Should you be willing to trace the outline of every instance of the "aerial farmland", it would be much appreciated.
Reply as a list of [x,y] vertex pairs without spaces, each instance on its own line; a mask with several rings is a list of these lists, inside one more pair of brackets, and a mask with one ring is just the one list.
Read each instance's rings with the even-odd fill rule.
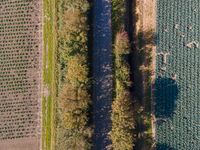
[[[200,83],[199,76],[199,64],[200,66],[199,58],[200,54],[199,39],[199,29],[200,23],[199,19],[200,15],[200,7],[199,5],[200,1],[195,0],[191,1],[187,1],[183,0],[177,1],[170,0],[166,1],[158,0],[157,9],[157,52],[156,74],[155,87],[155,114],[157,119],[156,126],[156,140],[158,143],[158,149],[160,150],[164,149],[187,150],[191,149],[196,150],[200,149],[200,117],[199,84]],[[164,55],[166,55],[166,60],[164,63]]]
[[41,1],[37,0],[33,1],[25,0],[1,0],[0,3],[0,149],[5,150],[11,150],[15,149],[26,150],[28,149],[33,150],[40,150],[41,126],[41,91],[42,69],[42,36]]
[[0,0],[0,150],[200,150],[200,77],[199,73],[200,59],[200,0],[63,0]]

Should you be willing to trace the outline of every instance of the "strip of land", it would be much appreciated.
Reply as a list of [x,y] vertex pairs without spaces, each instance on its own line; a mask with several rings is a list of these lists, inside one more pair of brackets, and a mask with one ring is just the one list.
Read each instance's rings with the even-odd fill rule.
[[55,5],[56,0],[43,0],[43,44],[44,42],[43,51],[43,87],[42,92],[43,90],[42,105],[42,149],[45,150],[52,150],[54,149],[55,133],[55,112],[57,87],[56,80],[56,50],[56,30],[55,21],[56,9],[55,11],[56,5]]
[[[156,19],[156,0],[138,0],[136,1],[135,16],[135,32],[136,40],[135,38],[136,48],[138,53],[136,55],[142,59],[138,59],[136,64],[138,64],[138,71],[140,72],[134,72],[140,74],[141,72],[141,80],[142,86],[138,86],[143,88],[142,96],[141,96],[139,105],[141,105],[142,110],[139,114],[141,117],[142,122],[139,122],[138,135],[139,136],[137,144],[137,148],[142,149],[146,149],[148,150],[153,148],[152,144],[153,144],[154,139],[155,135],[154,117],[153,94],[151,89],[154,82],[155,56],[155,52],[156,48],[155,45]],[[137,74],[136,76],[136,80],[138,78]]]

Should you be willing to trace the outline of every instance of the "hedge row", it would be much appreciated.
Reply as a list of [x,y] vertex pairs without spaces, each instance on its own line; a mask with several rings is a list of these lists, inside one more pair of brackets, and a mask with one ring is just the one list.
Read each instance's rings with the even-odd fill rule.
[[[120,29],[124,27],[125,17],[125,0],[112,0],[112,24],[113,36],[115,36]],[[115,39],[115,38],[116,37],[112,38]]]
[[126,32],[125,31],[121,31],[116,34],[116,38],[114,46],[115,62],[115,84],[116,88],[115,93],[116,95],[112,105],[112,113],[111,117],[112,123],[112,129],[110,135],[112,142],[112,146],[113,150],[132,150],[134,145],[134,118],[133,105],[133,101],[131,97],[130,88],[131,84],[130,75],[130,66],[128,60],[128,56],[130,52],[130,46],[128,36]]
[[92,130],[89,123],[89,111],[91,102],[90,87],[89,73],[88,54],[89,53],[87,43],[88,45],[87,33],[88,35],[88,26],[87,15],[89,7],[89,4],[87,0],[66,0],[62,2],[62,8],[63,8],[61,17],[62,25],[59,30],[59,45],[60,59],[62,76],[62,88],[59,95],[59,103],[58,101],[59,113],[60,125],[62,129],[62,139],[58,139],[64,142],[60,143],[59,149],[63,149],[84,150],[91,149],[91,142]]
[[125,27],[125,19],[126,5],[126,1],[124,0],[112,0],[112,24],[114,44],[114,55],[115,59],[114,63],[115,69],[115,97],[112,104],[112,112],[111,116],[112,124],[112,129],[110,133],[110,137],[112,142],[112,149],[115,150],[132,150],[134,146],[134,137],[135,139],[134,130],[134,123],[135,121],[133,107],[133,102],[132,97],[130,91],[131,82],[130,77],[130,66],[128,58],[129,57],[131,48],[130,47],[130,42],[128,36],[128,34],[124,31],[119,31]]

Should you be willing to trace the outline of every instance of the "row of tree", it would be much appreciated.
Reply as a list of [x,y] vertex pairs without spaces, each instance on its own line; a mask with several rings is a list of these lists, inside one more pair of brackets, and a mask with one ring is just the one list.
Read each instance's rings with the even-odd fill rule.
[[130,67],[130,63],[129,59],[131,50],[131,47],[128,35],[126,31],[124,30],[125,24],[126,2],[126,0],[112,0],[112,17],[113,33],[114,45],[113,49],[114,49],[115,82],[115,96],[112,105],[112,112],[111,117],[112,125],[112,129],[110,133],[110,138],[112,142],[112,149],[115,150],[132,150],[134,146],[135,137],[134,132],[135,127],[135,123],[133,103],[134,102],[130,90],[130,88],[132,84],[130,77],[131,72]]
[[112,109],[112,113],[111,117],[112,123],[112,129],[110,135],[112,142],[112,146],[113,150],[132,150],[134,145],[134,126],[135,128],[134,121],[133,100],[130,91],[131,82],[130,77],[130,66],[128,60],[128,56],[130,53],[130,45],[127,33],[125,31],[121,31],[116,34],[116,38],[114,46],[115,62],[115,99],[113,100]]
[[[90,93],[91,87],[89,76],[90,71],[88,57],[89,52],[88,45],[88,12],[90,5],[87,0],[60,0],[61,10],[59,10],[60,14],[60,19],[61,24],[59,27],[59,52],[61,71],[61,88],[59,96],[58,108],[60,124],[59,125],[60,130],[62,136],[60,138],[61,143],[57,149],[63,150],[67,149],[78,150],[89,150],[92,146],[92,128],[89,121],[90,117],[91,95]],[[114,76],[115,84],[114,97],[112,105],[111,122],[112,120],[112,129],[109,135],[112,142],[111,146],[113,150],[133,150],[136,137],[134,130],[135,130],[136,115],[134,113],[134,102],[132,94],[130,91],[132,84],[130,77],[131,72],[129,59],[131,51],[130,41],[127,33],[124,29],[125,20],[126,2],[125,0],[112,0],[112,24],[113,30],[114,68]]]
[[90,84],[89,76],[88,47],[88,19],[87,17],[89,8],[89,4],[87,0],[66,0],[61,3],[63,9],[59,17],[61,17],[62,25],[60,25],[59,34],[59,54],[61,67],[62,77],[62,87],[59,93],[58,109],[59,111],[59,119],[61,123],[59,125],[62,130],[62,139],[58,139],[63,142],[56,148],[63,150],[84,150],[91,149],[91,143],[92,129],[89,123],[89,112],[91,103]]

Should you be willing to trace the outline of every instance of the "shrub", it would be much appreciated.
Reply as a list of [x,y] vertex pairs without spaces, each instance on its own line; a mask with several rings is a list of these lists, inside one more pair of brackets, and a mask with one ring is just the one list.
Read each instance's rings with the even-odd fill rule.
[[62,5],[64,10],[61,18],[63,23],[59,31],[59,49],[61,68],[62,81],[62,88],[59,94],[59,99],[58,103],[59,111],[59,130],[61,130],[57,136],[63,141],[62,144],[56,146],[61,150],[69,149],[76,150],[87,150],[91,149],[91,141],[92,131],[91,127],[89,123],[89,113],[91,101],[90,90],[89,74],[88,51],[88,41],[87,36],[88,32],[87,13],[89,7],[89,3],[85,0],[65,0]]
[[87,62],[87,57],[84,55],[77,54],[76,56],[71,58],[71,59],[68,60],[67,72],[66,76],[67,82],[71,84],[73,86],[78,87],[83,86],[87,86],[89,84],[89,80],[88,75],[89,70]]
[[[68,60],[72,57],[78,54],[80,54],[87,55],[88,51],[88,41],[87,37],[88,31],[87,10],[89,9],[88,3],[86,0],[78,2],[79,1],[76,1],[72,2],[68,0],[64,2],[63,7],[64,9],[60,18],[62,24],[60,24],[58,41],[59,45],[58,44],[61,69],[62,79],[64,79],[64,75],[68,64]],[[77,6],[77,4],[80,4],[80,7]],[[85,7],[84,9],[81,7]],[[74,6],[71,5],[74,4]]]
[[112,129],[110,133],[110,137],[112,141],[112,148],[115,150],[132,150],[134,145],[134,136],[133,132],[134,128],[134,120],[133,105],[133,101],[131,97],[130,88],[131,84],[130,77],[130,66],[127,59],[128,55],[130,52],[130,46],[127,33],[123,31],[122,31],[118,33],[117,32],[114,48],[116,49],[114,50],[115,56],[115,72],[116,92],[115,90],[116,96],[112,105],[112,113],[111,117],[112,123]]
[[74,54],[76,54],[80,52],[87,52],[87,35],[88,27],[86,14],[82,13],[81,11],[77,9],[72,9],[74,10],[65,10],[63,20],[64,18],[64,25],[62,28],[60,35],[63,39],[64,40],[63,44],[65,44],[66,48],[68,48],[66,52]]
[[115,34],[124,26],[125,18],[125,0],[112,0],[112,23],[113,31],[113,35],[117,35]]
[[90,103],[90,95],[88,94],[88,90],[83,88],[75,88],[70,84],[66,84],[63,88],[60,94],[59,99],[60,99],[59,103],[61,108],[63,108],[63,111],[66,112],[72,111],[76,109],[81,110],[79,109],[86,110],[87,110]]

